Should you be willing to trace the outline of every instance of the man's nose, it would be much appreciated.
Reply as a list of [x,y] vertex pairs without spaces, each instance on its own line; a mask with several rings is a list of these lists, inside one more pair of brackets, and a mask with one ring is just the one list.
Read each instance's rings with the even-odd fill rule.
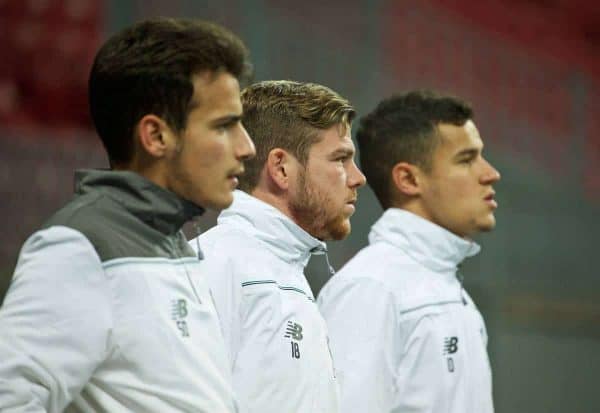
[[235,149],[236,157],[241,160],[245,160],[253,158],[256,154],[256,149],[254,144],[251,138],[241,123],[240,128],[236,142],[236,147]]
[[362,172],[358,167],[354,161],[352,161],[351,169],[348,176],[349,183],[349,187],[353,188],[357,188],[366,185],[366,178]]
[[496,182],[500,180],[501,179],[501,175],[499,171],[492,165],[486,160],[484,159],[485,164],[485,168],[483,174],[481,175],[480,182],[484,184],[491,184]]

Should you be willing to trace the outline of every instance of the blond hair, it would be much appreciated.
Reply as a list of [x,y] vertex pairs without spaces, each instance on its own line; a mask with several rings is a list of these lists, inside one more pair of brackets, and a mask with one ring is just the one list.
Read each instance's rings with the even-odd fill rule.
[[340,134],[346,134],[355,116],[355,110],[349,102],[331,89],[318,84],[280,80],[278,81],[264,81],[252,85],[243,90],[241,96],[244,111],[243,124],[256,145],[256,158],[245,162],[246,172],[240,179],[240,189],[249,192],[255,188],[270,151],[276,148],[281,148],[291,153],[302,165],[306,165],[310,147],[319,140],[321,131],[340,124]]

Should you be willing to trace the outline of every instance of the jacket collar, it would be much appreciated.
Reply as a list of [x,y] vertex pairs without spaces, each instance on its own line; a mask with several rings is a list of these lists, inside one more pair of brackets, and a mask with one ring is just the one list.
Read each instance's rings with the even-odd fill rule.
[[90,192],[97,191],[115,200],[131,213],[152,227],[167,235],[172,234],[180,230],[183,224],[194,217],[202,214],[204,209],[189,201],[183,199],[134,172],[128,171],[96,170],[87,169],[75,171],[75,193],[82,195]]
[[269,250],[282,260],[292,263],[304,269],[311,255],[327,252],[325,243],[313,237],[276,208],[240,190],[235,190],[233,203],[229,208],[221,212],[218,218],[218,224],[234,226],[251,235],[266,245]]
[[473,241],[461,238],[441,227],[410,212],[395,208],[389,208],[373,226],[369,236],[369,242],[372,244],[380,241],[387,242],[401,249],[408,255],[423,265],[435,271],[455,271],[457,266],[466,258],[477,254],[480,250],[480,246]]

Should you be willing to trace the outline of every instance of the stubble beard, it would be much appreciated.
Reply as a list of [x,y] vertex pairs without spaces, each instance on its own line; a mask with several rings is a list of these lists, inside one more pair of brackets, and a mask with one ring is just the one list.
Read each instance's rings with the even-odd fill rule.
[[180,136],[173,158],[170,159],[172,175],[179,188],[178,196],[191,202],[197,206],[218,211],[224,209],[220,204],[213,199],[208,199],[204,196],[201,197],[201,191],[206,191],[206,187],[199,190],[198,185],[195,181],[193,174],[183,165],[184,157],[184,146],[183,137]]
[[306,172],[302,171],[299,175],[298,180],[298,186],[299,190],[290,203],[290,210],[294,220],[302,228],[312,236],[320,240],[341,240],[347,237],[350,232],[350,224],[349,220],[341,210],[331,213],[330,208],[334,203],[327,193],[315,189],[306,179]]
[[186,171],[182,164],[183,160],[183,139],[180,135],[173,156],[173,158],[169,159],[170,167],[174,182],[178,185],[179,191],[178,196],[196,204],[196,201],[189,199],[192,188],[193,187],[191,178],[188,171]]

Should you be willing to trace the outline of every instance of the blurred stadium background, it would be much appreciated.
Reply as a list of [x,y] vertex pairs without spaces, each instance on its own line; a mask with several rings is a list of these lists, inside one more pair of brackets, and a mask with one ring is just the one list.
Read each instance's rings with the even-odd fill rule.
[[[109,34],[139,19],[161,15],[197,17],[219,21],[243,37],[251,50],[257,80],[284,78],[326,84],[352,100],[362,115],[383,97],[410,88],[431,87],[467,98],[476,109],[476,121],[487,146],[487,157],[502,171],[503,179],[496,189],[499,202],[497,231],[480,237],[483,253],[464,264],[465,283],[488,322],[496,408],[498,413],[600,413],[598,378],[600,367],[600,275],[595,257],[600,229],[600,5],[597,0],[425,0],[299,1],[283,0],[123,0],[0,0],[0,37],[4,48],[0,62],[0,215],[4,235],[0,247],[0,299],[8,286],[18,252],[26,237],[71,195],[73,168],[108,166],[87,114],[86,85],[89,66],[99,44]],[[330,244],[330,258],[337,269],[366,243],[367,232],[381,211],[370,189],[362,189],[350,239]],[[326,279],[325,263],[315,256],[307,272],[316,294]],[[210,213],[200,221],[205,229],[215,224],[215,213]]]

